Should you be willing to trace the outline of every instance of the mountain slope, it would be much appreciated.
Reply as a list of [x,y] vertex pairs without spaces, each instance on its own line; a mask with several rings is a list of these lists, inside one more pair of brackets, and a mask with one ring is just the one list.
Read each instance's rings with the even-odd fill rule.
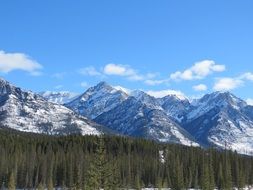
[[119,132],[121,134],[130,136],[141,137],[155,140],[163,142],[167,142],[178,143],[186,145],[190,145],[197,146],[197,145],[188,133],[177,124],[170,119],[163,110],[155,109],[149,105],[145,104],[133,97],[130,97],[112,110],[105,112],[96,118],[95,121],[101,124]]
[[79,116],[69,109],[61,105],[55,104],[47,101],[39,95],[29,92],[24,91],[12,85],[8,82],[0,78],[0,122],[1,126],[18,130],[22,131],[39,133],[54,134],[71,134],[75,133],[88,134],[100,134],[104,129],[103,127],[89,120],[84,117]]
[[187,114],[187,120],[184,124],[184,128],[190,133],[199,141],[203,144],[208,145],[216,146],[222,148],[227,148],[235,150],[242,153],[249,152],[253,152],[253,127],[252,112],[253,108],[249,106],[242,100],[238,98],[232,94],[228,92],[217,92],[210,94],[206,95],[202,98],[195,104],[193,109]]
[[176,121],[181,123],[182,121],[186,119],[185,117],[187,113],[188,113],[191,108],[191,106],[190,102],[186,99],[179,98],[175,95],[169,95],[162,98],[159,98],[158,100],[161,106],[166,112],[167,114],[176,120]]
[[136,90],[132,92],[131,93],[130,95],[134,97],[139,101],[149,107],[154,109],[158,109],[162,110],[162,108],[160,104],[159,103],[158,99],[154,98],[156,97],[151,96],[144,92],[140,90]]
[[72,101],[64,105],[67,107],[71,109],[77,113],[92,119],[96,118],[99,115],[114,108],[124,101],[128,96],[125,92],[116,89],[104,82],[101,82],[95,86],[90,88],[84,93],[83,94]]

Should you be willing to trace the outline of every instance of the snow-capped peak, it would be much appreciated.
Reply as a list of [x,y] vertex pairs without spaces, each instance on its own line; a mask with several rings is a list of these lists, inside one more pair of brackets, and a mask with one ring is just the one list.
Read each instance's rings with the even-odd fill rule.
[[246,100],[246,101],[249,106],[253,106],[253,99],[249,98]]
[[1,122],[0,120],[1,127],[5,127],[27,132],[41,133],[52,134],[62,134],[60,135],[77,133],[80,134],[101,134],[100,126],[84,117],[80,116],[76,114],[71,110],[61,105],[55,104],[50,102],[46,100],[41,96],[30,91],[24,91],[20,88],[16,87],[8,82],[1,79],[0,82],[0,101],[1,103],[0,108]]
[[114,89],[115,87],[115,89],[123,92],[127,94],[128,95],[130,95],[132,91],[132,90],[125,88],[121,86],[113,86]]
[[71,101],[76,97],[78,96],[78,93],[71,92],[65,91],[58,91],[60,92],[52,91],[47,91],[43,92],[38,93],[47,100],[51,102],[59,104],[63,104]]
[[239,109],[247,105],[247,103],[241,99],[237,97],[231,93],[229,92],[224,92],[219,91],[208,94],[201,98],[199,101],[200,104],[206,103],[210,106],[227,106],[229,105],[236,109]]
[[75,99],[72,101],[66,104],[66,106],[72,109],[76,112],[80,114],[90,118],[93,119],[102,113],[109,110],[113,108],[123,101],[129,97],[126,93],[111,86],[105,82],[100,82],[95,86],[90,88],[80,96]]
[[11,91],[13,91],[14,87],[14,86],[7,81],[0,77],[0,93],[1,95],[9,93]]
[[131,96],[135,97],[138,101],[140,101],[144,104],[150,107],[150,108],[157,109],[162,109],[160,104],[159,103],[159,102],[155,97],[151,96],[145,92],[144,92],[140,90],[135,90],[131,92]]
[[187,118],[191,120],[198,117],[198,116],[202,115],[207,112],[216,107],[223,108],[231,107],[234,109],[239,110],[243,108],[247,105],[247,103],[239,98],[236,97],[236,96],[229,92],[222,92],[218,91],[216,92],[212,92],[214,93],[204,95],[203,97],[191,104],[196,108],[189,113],[188,114]]
[[189,99],[180,91],[172,90],[167,90],[155,91],[149,90],[151,91],[147,91],[147,95],[148,94],[156,98],[162,98],[166,96],[172,96],[176,97],[181,100],[185,100]]

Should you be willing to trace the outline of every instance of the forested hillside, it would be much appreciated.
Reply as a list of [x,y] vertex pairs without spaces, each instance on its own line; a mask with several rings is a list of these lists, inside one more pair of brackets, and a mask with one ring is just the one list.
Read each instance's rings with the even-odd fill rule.
[[246,185],[253,184],[253,158],[251,157],[240,155],[231,151],[221,151],[212,149],[204,150],[200,148],[171,144],[159,144],[155,142],[141,139],[136,139],[124,137],[106,136],[101,137],[95,136],[64,136],[58,137],[8,131],[0,129],[0,183],[2,187],[8,187],[9,189],[20,188],[36,188],[41,189],[45,188],[52,189],[55,187],[62,187],[74,189],[83,189],[92,190],[102,188],[111,190],[121,188],[132,188],[139,189],[142,187],[170,187],[177,190],[187,188],[214,189],[215,186],[221,189],[230,189],[234,186],[239,187],[243,187]]

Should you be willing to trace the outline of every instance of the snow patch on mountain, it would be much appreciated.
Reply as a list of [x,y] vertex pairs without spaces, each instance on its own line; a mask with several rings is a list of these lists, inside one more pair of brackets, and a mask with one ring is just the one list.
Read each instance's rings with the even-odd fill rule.
[[124,135],[139,137],[156,140],[162,142],[166,142],[181,143],[179,144],[198,146],[198,145],[189,134],[176,123],[161,109],[156,109],[154,105],[143,103],[142,99],[137,99],[131,95],[130,97],[116,107],[107,112],[105,112],[97,117],[95,121]]
[[18,88],[4,80],[0,78],[0,122],[1,126],[27,132],[42,133],[56,135],[61,135],[77,133],[80,134],[93,134],[97,135],[102,133],[102,126],[90,121],[86,118],[76,114],[71,110],[61,105],[55,104],[47,101],[41,96],[31,92],[24,91]]
[[123,92],[128,95],[130,95],[132,91],[132,90],[125,88],[121,86],[113,86],[114,89],[115,87],[115,89]]
[[40,92],[39,94],[47,100],[53,103],[62,104],[64,104],[71,101],[77,97],[78,95],[78,93],[71,92],[65,91],[56,92],[52,91],[46,91],[44,92]]
[[205,95],[205,96],[200,99],[192,104],[195,108],[190,112],[187,114],[187,118],[188,120],[192,120],[209,111],[215,107],[224,107],[231,106],[235,109],[239,109],[247,105],[244,101],[236,97],[232,94],[228,92],[213,92],[215,93]]
[[91,119],[95,118],[101,114],[112,109],[128,98],[128,95],[124,92],[113,87],[104,82],[102,82],[97,85],[88,89],[86,92],[72,101],[64,105],[73,110],[77,113],[87,117]]
[[232,94],[228,92],[216,92],[211,94],[206,95],[198,101],[198,103],[193,106],[187,115],[187,119],[185,120],[184,127],[190,133],[202,144],[214,146],[221,148],[225,148],[235,150],[240,153],[253,154],[253,127],[252,112],[253,108],[250,106],[248,106],[246,102],[236,97]]
[[148,90],[150,91],[146,91],[146,93],[156,98],[162,98],[166,96],[171,95],[176,96],[178,99],[183,100],[188,99],[181,91],[171,90],[166,90],[156,91]]

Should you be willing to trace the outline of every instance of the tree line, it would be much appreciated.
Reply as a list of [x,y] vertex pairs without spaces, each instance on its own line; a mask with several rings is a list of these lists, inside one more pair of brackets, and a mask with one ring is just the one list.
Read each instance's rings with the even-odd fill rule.
[[77,189],[94,190],[102,188],[106,190],[112,190],[122,188],[129,188],[140,189],[143,187],[156,187],[158,188],[169,187],[176,190],[191,188],[198,188],[206,190],[213,190],[214,188],[231,190],[234,187],[242,188],[253,183],[253,158],[249,156],[241,155],[229,150],[204,149],[197,147],[190,147],[174,144],[165,144],[147,140],[116,136],[81,136],[77,135],[69,136],[50,136],[19,132],[0,129],[0,184],[2,188],[15,189],[28,189],[32,188],[52,190],[57,187],[69,189]]

